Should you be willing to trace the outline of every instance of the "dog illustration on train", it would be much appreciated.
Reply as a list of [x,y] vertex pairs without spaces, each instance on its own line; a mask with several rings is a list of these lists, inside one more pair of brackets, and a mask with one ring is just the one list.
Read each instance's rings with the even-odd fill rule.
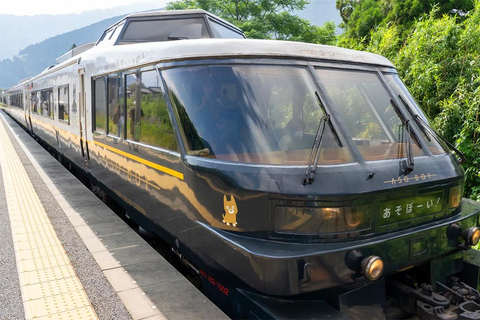
[[222,215],[223,219],[223,223],[236,227],[237,223],[236,216],[237,216],[238,208],[236,204],[235,198],[231,195],[230,200],[228,200],[226,195],[224,195],[224,207],[225,213],[226,214]]

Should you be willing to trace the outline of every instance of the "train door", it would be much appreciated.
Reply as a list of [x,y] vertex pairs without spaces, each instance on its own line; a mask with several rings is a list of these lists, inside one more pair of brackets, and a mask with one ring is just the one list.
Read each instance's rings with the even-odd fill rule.
[[89,154],[87,134],[87,120],[88,118],[86,112],[86,98],[85,83],[85,79],[84,68],[81,68],[78,70],[79,74],[79,88],[78,92],[79,96],[79,121],[80,139],[80,143],[82,154],[85,159],[85,163],[88,164],[88,160],[90,159]]

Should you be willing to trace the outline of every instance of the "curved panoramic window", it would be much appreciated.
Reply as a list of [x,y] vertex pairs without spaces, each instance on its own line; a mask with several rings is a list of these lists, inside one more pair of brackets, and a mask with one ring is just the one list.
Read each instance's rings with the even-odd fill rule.
[[413,134],[409,134],[399,110],[404,106],[399,107],[392,99],[376,73],[371,72],[322,69],[317,69],[317,74],[330,105],[346,127],[363,157],[368,161],[404,158],[407,154],[408,144],[410,140],[414,157],[424,155]]
[[174,40],[189,39],[193,39],[210,38],[203,18],[185,18],[183,19],[172,19],[150,20],[134,20],[129,22],[120,40],[121,43],[138,42],[148,42]]
[[167,85],[171,101],[175,108],[188,155],[192,155],[237,162],[288,165],[308,165],[316,135],[321,138],[319,164],[340,164],[354,161],[346,147],[340,147],[327,122],[313,79],[307,68],[301,67],[232,65],[234,66],[205,66],[171,69],[162,72]]

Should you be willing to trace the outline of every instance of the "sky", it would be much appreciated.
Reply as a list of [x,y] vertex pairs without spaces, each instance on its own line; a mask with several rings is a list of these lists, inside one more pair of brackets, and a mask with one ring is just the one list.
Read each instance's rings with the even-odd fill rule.
[[[120,6],[138,3],[143,5],[146,1],[151,3],[154,1],[138,0],[82,0],[78,1],[58,0],[28,0],[24,1],[4,0],[0,5],[0,14],[11,14],[20,16],[46,14],[55,14],[78,13],[85,11],[100,9],[106,9]],[[156,2],[164,4],[167,1],[158,1]]]

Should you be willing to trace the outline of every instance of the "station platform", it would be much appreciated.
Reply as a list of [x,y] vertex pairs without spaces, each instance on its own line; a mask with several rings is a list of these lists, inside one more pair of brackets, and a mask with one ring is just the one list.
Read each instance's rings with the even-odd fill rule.
[[227,319],[226,315],[214,305],[159,254],[47,152],[6,114],[1,109],[0,117],[0,319],[179,319]]

